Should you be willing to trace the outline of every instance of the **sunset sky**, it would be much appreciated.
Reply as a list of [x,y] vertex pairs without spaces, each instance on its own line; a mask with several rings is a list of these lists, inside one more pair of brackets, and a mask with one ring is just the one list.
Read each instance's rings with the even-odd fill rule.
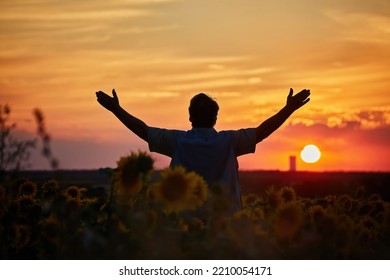
[[[40,108],[45,116],[46,127],[52,138],[52,148],[63,169],[87,169],[103,167],[114,167],[119,157],[132,151],[147,150],[147,145],[128,130],[110,113],[96,102],[95,92],[99,90],[111,93],[112,87],[116,89],[122,107],[151,126],[189,130],[188,108],[190,97],[202,91],[217,99],[220,108],[216,130],[234,129],[256,126],[283,107],[290,87],[297,92],[305,88],[311,89],[311,101],[293,115],[279,130],[257,145],[256,153],[239,157],[240,169],[271,169],[288,170],[290,156],[297,156],[297,170],[337,170],[390,171],[390,0],[299,0],[295,1],[227,0],[67,0],[0,0],[0,104],[8,103],[12,107],[11,119],[17,123],[17,135],[21,138],[34,138],[37,127],[32,114],[33,108]],[[323,154],[317,163],[304,163],[298,156],[305,144],[316,144]],[[32,156],[31,169],[46,169],[50,166],[37,150]],[[167,166],[170,159],[153,153],[157,169]]]

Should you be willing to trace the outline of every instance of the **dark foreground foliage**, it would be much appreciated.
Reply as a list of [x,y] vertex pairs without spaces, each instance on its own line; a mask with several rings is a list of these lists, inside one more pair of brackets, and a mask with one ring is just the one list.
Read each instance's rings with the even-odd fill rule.
[[181,168],[163,170],[160,177],[152,180],[150,176],[153,166],[153,160],[145,153],[134,153],[119,160],[117,169],[111,174],[112,182],[110,191],[73,186],[63,187],[59,181],[51,180],[39,185],[25,178],[3,179],[0,188],[0,246],[2,259],[390,259],[390,204],[377,194],[367,194],[362,186],[352,193],[311,198],[297,196],[293,188],[287,186],[276,188],[270,186],[264,194],[251,194],[243,196],[243,210],[233,213],[228,212],[229,202],[216,186],[211,190],[197,174],[187,172]]

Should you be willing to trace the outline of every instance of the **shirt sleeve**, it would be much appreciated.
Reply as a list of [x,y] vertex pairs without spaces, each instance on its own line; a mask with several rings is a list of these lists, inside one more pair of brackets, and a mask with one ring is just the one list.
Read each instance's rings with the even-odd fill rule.
[[149,127],[148,130],[148,142],[149,150],[152,152],[156,152],[167,156],[172,157],[173,152],[177,137],[179,131],[178,130],[174,130],[164,129],[153,127]]
[[248,128],[244,129],[236,130],[232,131],[232,136],[233,148],[236,156],[239,156],[250,153],[254,153],[256,148],[257,141],[256,140],[256,128]]

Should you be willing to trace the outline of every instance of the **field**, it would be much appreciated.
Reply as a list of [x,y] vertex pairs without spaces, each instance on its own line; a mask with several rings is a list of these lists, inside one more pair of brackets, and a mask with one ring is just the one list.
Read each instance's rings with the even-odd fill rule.
[[117,170],[106,169],[77,171],[27,171],[17,174],[15,178],[4,177],[0,188],[1,254],[2,259],[390,259],[390,210],[389,173],[339,172],[313,173],[307,172],[253,171],[240,172],[243,210],[233,212],[229,211],[229,201],[217,187],[211,191],[197,174],[187,173],[181,169],[158,171],[152,170],[147,155],[133,155],[125,158]]
[[[271,186],[279,187],[286,186],[292,186],[299,196],[313,198],[319,196],[331,195],[352,194],[361,186],[365,186],[366,192],[370,194],[378,193],[385,201],[390,201],[390,173],[378,172],[297,172],[257,170],[259,171],[240,171],[240,181],[242,194],[255,194],[264,195],[267,188]],[[20,173],[20,176],[29,178],[38,183],[44,183],[49,180],[54,179],[59,180],[63,186],[67,186],[76,185],[82,187],[92,188],[101,187],[108,188],[110,184],[110,180],[105,169],[98,170],[75,170],[47,171],[25,171]],[[155,171],[154,177],[157,177],[159,171]]]
[[368,194],[378,193],[385,200],[390,201],[390,173],[372,172],[292,172],[270,171],[242,171],[240,174],[240,180],[243,193],[256,193],[263,194],[267,187],[274,185],[277,186],[292,186],[299,196],[314,198],[319,196],[348,194],[353,195],[358,188],[364,186]]

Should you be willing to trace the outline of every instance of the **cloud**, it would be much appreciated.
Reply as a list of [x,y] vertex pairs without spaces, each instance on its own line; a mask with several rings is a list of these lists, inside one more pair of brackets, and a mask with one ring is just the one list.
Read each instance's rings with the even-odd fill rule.
[[331,11],[326,11],[325,14],[328,18],[337,23],[340,27],[338,31],[342,39],[352,41],[363,42],[368,43],[389,44],[389,40],[387,38],[390,34],[390,18],[387,16],[379,14],[358,12],[343,12],[335,10]]
[[[187,90],[185,91],[197,89],[205,90],[220,89],[236,87],[244,87],[248,85],[253,85],[252,78],[247,79],[231,78],[227,78],[225,79],[215,79],[207,81],[200,81],[191,83],[187,83],[177,84],[164,87],[168,90]],[[256,79],[257,82],[261,82],[261,79],[260,81]]]
[[82,11],[64,12],[56,14],[46,13],[36,13],[30,14],[23,12],[22,13],[12,12],[0,14],[0,21],[58,21],[91,20],[102,20],[114,18],[124,18],[142,16],[146,16],[152,14],[148,11],[131,9],[126,10],[118,9],[110,9],[112,10],[96,11]]
[[178,28],[175,24],[163,22],[159,19],[162,15],[161,6],[173,1],[164,0],[156,1],[99,1],[67,1],[63,2],[53,1],[24,1],[16,3],[9,1],[2,3],[2,8],[0,12],[0,20],[2,27],[0,34],[0,40],[5,43],[4,49],[14,49],[16,45],[20,46],[25,45],[30,52],[32,46],[40,46],[34,49],[34,54],[38,51],[55,53],[68,52],[75,49],[97,49],[102,48],[107,49],[105,42],[110,43],[112,47],[126,44],[129,39],[134,43],[134,36],[139,36],[146,33],[158,33]]
[[[209,71],[205,70],[197,72],[187,73],[179,73],[170,79],[171,82],[183,82],[201,80],[210,80],[214,79],[225,78],[248,77],[248,79],[256,79],[260,75],[269,73],[277,71],[273,68],[267,68],[241,69],[227,66],[220,66],[220,68],[215,69],[215,63],[210,65],[214,65],[214,69]],[[215,61],[219,58],[215,57],[215,58],[207,60],[210,61]],[[205,61],[204,59],[200,58],[199,59],[200,62]],[[231,57],[230,61],[234,61]],[[224,60],[228,63],[230,62],[226,60]]]
[[180,94],[177,92],[161,91],[157,91],[155,92],[140,92],[132,93],[131,95],[132,99],[133,97],[140,98],[159,98],[157,99],[164,98],[171,98],[180,97]]
[[293,124],[297,124],[301,123],[306,125],[309,124],[321,124],[331,128],[335,128],[354,127],[361,129],[371,129],[381,127],[390,126],[390,106],[383,106],[381,107],[375,107],[368,109],[364,109],[358,110],[354,109],[346,110],[339,109],[339,110],[326,109],[322,110],[320,109],[312,110],[308,113],[306,117],[298,118],[292,118],[291,123]]

